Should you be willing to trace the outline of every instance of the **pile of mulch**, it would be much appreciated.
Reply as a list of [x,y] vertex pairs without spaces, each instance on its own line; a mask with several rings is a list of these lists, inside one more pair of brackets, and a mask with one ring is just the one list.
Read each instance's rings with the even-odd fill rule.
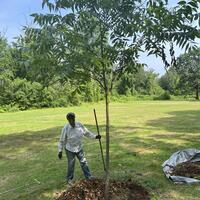
[[[104,200],[104,192],[105,184],[104,180],[100,179],[93,179],[91,180],[82,180],[78,182],[73,185],[68,189],[59,195],[56,199],[57,200]],[[110,199],[113,200],[150,200],[150,197],[148,191],[142,187],[131,181],[124,181],[126,182],[118,181],[110,181]]]
[[178,176],[182,176],[192,178],[200,179],[200,162],[183,162],[185,163],[181,163],[176,166],[173,171],[173,175]]

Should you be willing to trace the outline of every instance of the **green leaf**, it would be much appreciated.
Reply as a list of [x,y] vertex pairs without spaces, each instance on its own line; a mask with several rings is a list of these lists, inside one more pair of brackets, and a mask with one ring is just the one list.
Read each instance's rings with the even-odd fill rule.
[[189,1],[191,2],[188,2],[188,4],[195,8],[198,8],[198,3],[193,1]]
[[44,8],[45,4],[49,3],[48,2],[48,0],[43,0],[42,3],[42,8]]
[[179,1],[178,4],[181,5],[185,5],[186,3],[186,1]]
[[195,14],[194,16],[194,20],[197,20],[199,18],[199,14]]
[[186,46],[187,41],[188,40],[184,38],[185,41],[183,43],[181,47],[182,48],[184,48],[185,44]]
[[185,51],[187,51],[190,45],[189,43],[188,43],[185,48]]

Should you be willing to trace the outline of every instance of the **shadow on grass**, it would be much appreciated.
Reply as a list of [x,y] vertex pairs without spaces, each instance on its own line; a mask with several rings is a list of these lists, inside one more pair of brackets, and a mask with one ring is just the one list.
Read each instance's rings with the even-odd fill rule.
[[[18,133],[14,133],[7,135],[0,135],[0,152],[6,151],[11,151],[17,154],[17,150],[23,149],[23,148],[27,147],[27,150],[32,149],[36,149],[40,148],[44,149],[44,148],[52,145],[52,143],[58,143],[63,126],[57,126],[59,127],[55,127],[38,131],[26,131]],[[95,133],[96,133],[96,126],[92,125],[86,125],[88,124],[84,125],[90,130]],[[105,128],[102,124],[101,126],[99,126],[101,132],[104,132]]]
[[158,129],[162,129],[173,132],[184,133],[200,133],[200,110],[187,110],[183,111],[179,111],[166,113],[170,115],[169,117],[162,118],[148,121],[147,125],[150,126],[152,126]]
[[[45,196],[48,192],[51,196],[56,189],[66,187],[64,183],[66,170],[66,158],[63,154],[63,160],[58,160],[57,155],[57,146],[61,131],[62,127],[58,126],[53,128],[37,131],[26,131],[19,133],[15,133],[7,135],[1,135],[0,138],[0,194],[3,193],[5,194],[0,195],[0,199],[22,199],[52,199],[52,196],[48,198]],[[98,141],[86,139],[88,141],[84,141],[85,146],[89,153],[90,151],[92,156],[88,156],[88,160],[91,160],[92,171],[101,171],[98,175],[102,177],[102,171],[96,169],[97,162],[100,162],[96,159],[98,150]],[[80,167],[76,167],[77,175],[78,179],[83,178],[82,173]],[[90,125],[86,125],[90,130],[95,132],[97,126]],[[13,196],[13,192],[4,193],[4,192],[13,188],[19,188],[20,189],[14,190],[15,194]],[[38,185],[34,180],[36,179],[42,183]],[[100,126],[100,130],[103,131],[105,126]],[[33,187],[26,187],[28,182],[28,186],[33,185]]]
[[[17,198],[20,199],[27,199],[27,194],[31,199],[44,199],[47,190],[52,195],[54,190],[65,187],[61,182],[65,175],[66,161],[62,162],[57,159],[57,145],[60,135],[61,127],[54,127],[54,128],[33,132],[29,131],[20,133],[0,136],[0,155],[2,163],[0,166],[0,177],[3,175],[3,177],[14,175],[16,180],[10,179],[4,183],[2,191],[23,184],[30,180],[32,180],[36,177],[46,183],[37,187],[32,191],[16,191]],[[110,165],[111,177],[116,179],[131,178],[140,182],[151,189],[159,189],[166,190],[170,188],[170,182],[163,176],[161,165],[172,153],[180,149],[191,147],[195,147],[199,145],[199,141],[196,135],[173,134],[175,138],[184,137],[185,143],[179,144],[171,143],[168,140],[169,135],[165,134],[165,140],[160,141],[160,136],[156,137],[152,133],[145,137],[137,132],[138,127],[130,126],[111,126],[110,155]],[[149,121],[147,126],[153,126],[159,129],[169,130],[173,132],[186,132],[185,129],[192,127],[190,119],[199,130],[188,132],[191,133],[196,133],[200,132],[200,126],[198,122],[200,118],[200,111],[171,112],[172,117]],[[84,147],[92,172],[101,178],[103,174],[101,157],[99,155],[100,149],[97,141],[85,139],[84,142]],[[102,143],[105,153],[105,125],[100,125],[100,132],[102,135]],[[95,133],[97,126],[85,124],[87,128]],[[78,179],[83,177],[79,166],[78,168]],[[12,200],[16,198],[10,193],[8,198]],[[31,152],[31,156],[26,152]],[[0,179],[0,187],[2,180]]]
[[27,131],[19,133],[14,133],[7,135],[1,135],[0,138],[0,144],[1,142],[0,149],[1,154],[3,151],[7,152],[11,151],[14,153],[20,152],[23,148],[27,150],[32,150],[37,149],[44,148],[47,146],[49,146],[53,143],[57,141],[59,137],[60,131],[62,127],[56,127],[52,128],[39,131]]

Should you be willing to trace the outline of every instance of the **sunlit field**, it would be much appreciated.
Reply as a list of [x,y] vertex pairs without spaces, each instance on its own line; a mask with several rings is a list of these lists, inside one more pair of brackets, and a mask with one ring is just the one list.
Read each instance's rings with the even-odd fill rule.
[[[171,200],[191,200],[200,199],[200,186],[176,185],[164,177],[161,165],[173,153],[179,150],[189,148],[200,148],[200,102],[168,101],[132,101],[134,102],[116,103],[111,103],[110,108],[111,134],[110,132],[110,164],[111,178],[123,180],[132,179],[148,189],[151,193],[152,199]],[[105,152],[105,107],[103,103],[97,104],[84,104],[79,107],[58,108],[34,110],[12,113],[0,113],[0,199],[19,200],[40,200],[51,199],[59,192],[66,189],[65,179],[66,167],[66,156],[60,161],[57,157],[57,144],[62,126],[66,123],[65,117],[66,113],[71,111],[76,113],[78,122],[79,121],[92,131],[96,133],[96,128],[93,113],[93,108],[96,108],[104,150]],[[84,139],[84,148],[88,162],[94,177],[103,177],[103,167],[101,159],[99,145],[97,140]],[[84,177],[77,161],[75,176],[76,182]]]

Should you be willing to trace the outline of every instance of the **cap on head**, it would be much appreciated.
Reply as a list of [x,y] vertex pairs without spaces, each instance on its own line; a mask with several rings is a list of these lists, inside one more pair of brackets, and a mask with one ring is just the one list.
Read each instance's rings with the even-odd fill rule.
[[69,112],[66,116],[67,119],[74,119],[75,118],[75,114],[71,112]]

